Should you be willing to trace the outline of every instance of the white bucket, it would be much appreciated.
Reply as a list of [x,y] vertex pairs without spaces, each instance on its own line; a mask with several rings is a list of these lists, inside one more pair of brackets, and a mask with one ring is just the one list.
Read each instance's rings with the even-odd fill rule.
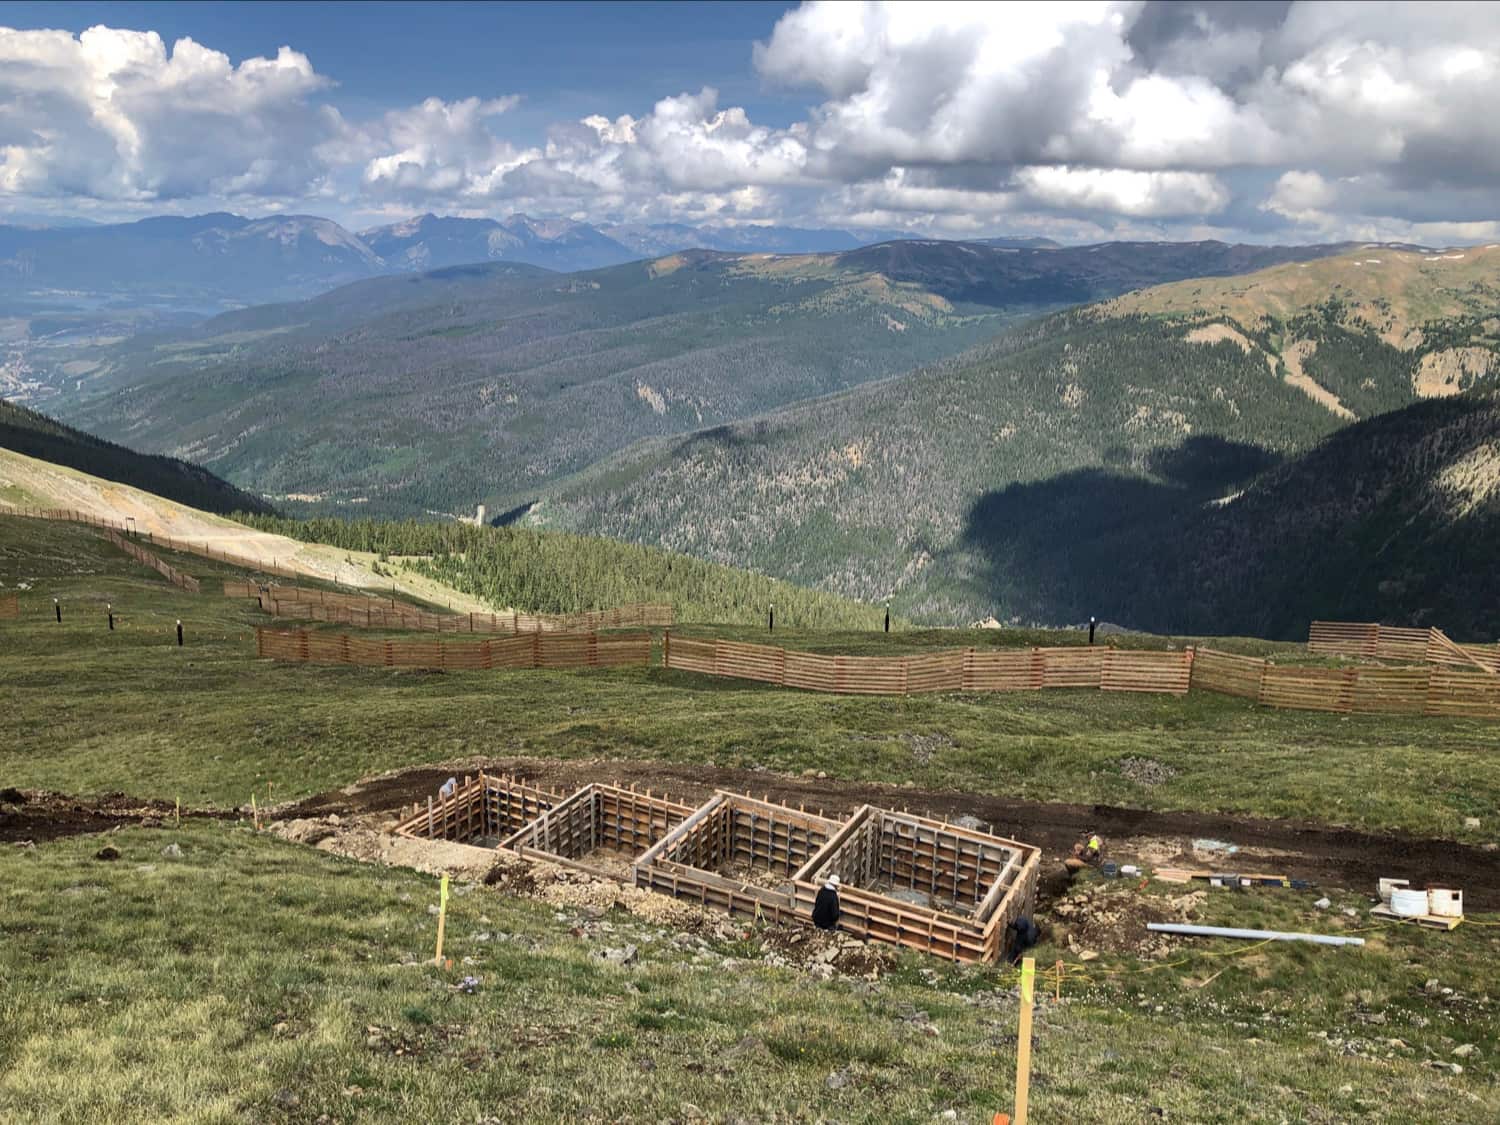
[[1427,914],[1429,904],[1427,891],[1402,887],[1392,888],[1390,907],[1400,917],[1417,917]]
[[1427,889],[1430,914],[1445,917],[1463,917],[1462,890],[1432,886]]
[[1378,883],[1378,891],[1381,902],[1387,906],[1391,906],[1392,889],[1409,887],[1409,880],[1401,879],[1381,878]]

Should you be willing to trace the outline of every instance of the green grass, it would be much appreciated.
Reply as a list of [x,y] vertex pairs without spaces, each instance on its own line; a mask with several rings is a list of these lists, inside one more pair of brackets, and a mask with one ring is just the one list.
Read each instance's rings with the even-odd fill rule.
[[[759,934],[703,947],[618,913],[601,920],[477,887],[453,897],[447,934],[452,974],[419,964],[434,940],[434,879],[352,862],[227,823],[187,820],[181,828],[127,828],[109,836],[123,858],[97,862],[98,836],[0,849],[0,1120],[16,1122],[678,1120],[769,1120],[926,1121],[951,1108],[962,1122],[985,1122],[1012,1102],[1016,976],[1006,968],[959,968],[907,953],[881,981],[824,981],[764,963]],[[1124,697],[1090,691],[869,700],[820,696],[660,671],[438,675],[255,662],[251,657],[252,603],[182,593],[79,527],[0,519],[0,590],[23,583],[23,620],[0,622],[0,783],[80,793],[118,791],[234,806],[270,779],[281,797],[326,790],[385,768],[484,753],[709,762],[1067,800],[1292,815],[1463,837],[1462,815],[1492,819],[1500,783],[1492,726],[1264,711],[1220,696]],[[1070,964],[1062,1005],[1040,988],[1032,1102],[1036,1121],[1167,1120],[1337,1122],[1379,1118],[1487,1123],[1500,1116],[1495,917],[1450,933],[1372,929],[1362,950],[1193,942],[1159,963],[1110,954],[1082,964],[1055,932],[1036,957]],[[1309,893],[1271,890],[1208,895],[1197,920],[1220,924],[1352,932],[1365,926],[1361,897],[1336,893],[1332,910],[1314,910]],[[947,634],[778,634],[778,642],[843,651],[919,650],[956,640]],[[1179,772],[1151,790],[1125,780],[1119,761],[1148,755]],[[1110,884],[1100,909],[1123,910],[1185,889]],[[957,637],[963,643],[1032,644],[1059,637],[992,633]],[[606,965],[595,952],[630,942],[641,951],[631,966]],[[944,735],[926,762],[913,755],[909,735]],[[464,974],[481,982],[472,996],[451,987]],[[119,628],[106,631],[103,602],[115,604]],[[189,645],[172,643],[179,616]]]
[[[1279,816],[1488,843],[1500,794],[1500,725],[1474,720],[1348,716],[1273,710],[1203,692],[1181,698],[1092,691],[870,698],[827,696],[661,670],[439,674],[353,667],[278,665],[253,659],[253,627],[269,620],[248,602],[180,592],[80,528],[0,519],[0,583],[29,582],[20,622],[0,622],[0,778],[10,784],[85,793],[116,791],[233,808],[270,781],[287,798],[330,790],[384,769],[484,755],[655,760],[783,770],[825,769],[833,778],[880,781],[1047,800]],[[961,643],[1037,643],[1031,633],[796,634],[777,631],[778,643],[848,652],[903,651]],[[1156,759],[1176,773],[1149,789],[1123,776],[1119,763],[1131,757]],[[929,758],[913,752],[912,737],[941,735]],[[105,631],[104,602],[115,605],[118,629]],[[66,606],[62,626],[50,617],[54,593]],[[173,629],[180,617],[188,643],[177,649]],[[727,635],[766,639],[751,630],[720,630]],[[1479,830],[1463,828],[1465,817],[1481,817]]]
[[[677,948],[670,932],[615,914],[601,933],[579,915],[479,888],[451,899],[445,952],[457,962],[450,974],[417,963],[433,949],[435,881],[412,872],[359,864],[228,825],[188,822],[180,829],[126,829],[110,837],[123,856],[110,864],[90,858],[101,842],[88,836],[0,854],[0,1120],[19,1122],[413,1120],[682,1120],[689,1102],[710,1119],[924,1121],[951,1107],[963,1122],[985,1122],[1012,1099],[1016,1010],[1013,972],[948,966],[910,953],[885,979],[818,982],[744,957],[759,941]],[[1380,932],[1361,951],[1201,943],[1159,964],[1107,959],[1074,967],[1059,1006],[1040,988],[1032,1104],[1037,1120],[1096,1122],[1145,1119],[1155,1105],[1171,1120],[1335,1122],[1383,1114],[1399,1119],[1486,1122],[1500,1112],[1492,1052],[1500,1026],[1488,995],[1500,930],[1469,928],[1450,935]],[[1210,897],[1205,912],[1217,922],[1348,928],[1285,891]],[[1458,1076],[1425,1067],[1465,1042],[1481,1045]],[[629,942],[642,952],[624,968],[599,961],[596,950]],[[481,981],[473,995],[451,987],[464,974]],[[183,849],[178,861],[160,855],[169,841]],[[1047,945],[1036,951],[1045,965],[1060,953]],[[1433,977],[1453,995],[1423,990]]]

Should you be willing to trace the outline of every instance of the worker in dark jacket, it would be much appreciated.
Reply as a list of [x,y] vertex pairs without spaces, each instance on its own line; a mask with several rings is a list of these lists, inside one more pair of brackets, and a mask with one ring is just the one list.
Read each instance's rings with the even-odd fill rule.
[[1031,917],[1021,916],[1012,921],[1007,927],[1010,939],[1010,955],[1013,963],[1017,963],[1033,948],[1040,942],[1040,929]]
[[837,875],[832,875],[817,893],[812,913],[812,918],[815,926],[823,930],[834,930],[837,926],[841,911],[838,893],[839,879]]

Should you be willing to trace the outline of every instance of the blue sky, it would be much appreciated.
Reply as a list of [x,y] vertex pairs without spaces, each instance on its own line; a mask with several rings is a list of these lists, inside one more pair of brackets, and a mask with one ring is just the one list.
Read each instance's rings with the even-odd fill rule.
[[759,120],[788,125],[805,101],[768,87],[755,75],[751,43],[769,36],[778,18],[793,5],[782,3],[531,3],[509,4],[447,3],[17,3],[0,1],[0,27],[84,29],[96,25],[153,29],[169,42],[186,36],[238,59],[272,55],[285,44],[309,56],[315,67],[338,83],[340,105],[356,111],[394,108],[433,96],[447,100],[520,94],[526,99],[517,116],[541,134],[550,120],[598,112],[601,106],[624,106],[643,111],[661,97],[712,85]]
[[1218,238],[1294,242],[1345,238],[1456,242],[1500,239],[1500,4],[1088,0],[1067,4],[807,0],[793,4],[0,4],[0,213],[79,214],[98,219],[225,209],[250,215],[299,210],[360,227],[425,211],[502,217],[516,211],[595,222],[776,223],[964,235],[1037,234],[1073,241],[1108,238]]

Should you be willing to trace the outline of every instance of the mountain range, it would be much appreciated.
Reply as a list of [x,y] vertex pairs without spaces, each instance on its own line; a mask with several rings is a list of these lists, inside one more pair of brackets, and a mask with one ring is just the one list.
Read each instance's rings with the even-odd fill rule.
[[361,511],[399,515],[464,512],[480,501],[499,512],[536,500],[553,484],[639,439],[687,434],[891,376],[964,351],[1027,316],[1168,279],[1313,257],[1332,248],[1229,247],[1222,244],[1117,244],[1048,250],[922,240],[887,243],[839,254],[783,255],[689,251],[643,262],[563,275],[516,263],[475,264],[357,283],[312,299],[227,313],[183,332],[69,351],[52,379],[61,416],[116,440],[193,459],[281,498],[361,504]]
[[[504,219],[422,216],[354,232],[327,218],[282,214],[252,219],[222,212],[188,217],[161,216],[128,223],[94,224],[79,220],[53,221],[27,215],[0,217],[0,316],[96,307],[103,300],[122,306],[143,303],[202,313],[242,305],[308,297],[349,282],[375,276],[487,261],[517,262],[565,272],[600,268],[689,249],[787,253],[836,252],[904,236],[892,231],[855,232],[767,226],[690,225],[673,223],[594,226],[573,220],[512,215]],[[1047,239],[1009,239],[1000,243],[1037,248],[1056,246]]]
[[[1276,267],[1242,277],[1184,281],[1046,317],[921,371],[687,436],[640,442],[547,492],[525,517],[542,525],[651,542],[867,599],[887,599],[915,619],[949,623],[977,620],[1074,621],[1093,615],[1144,628],[1290,635],[1305,627],[1312,591],[1326,595],[1339,579],[1318,569],[1303,598],[1247,596],[1235,592],[1303,580],[1270,560],[1301,542],[1308,556],[1376,490],[1373,510],[1440,511],[1419,497],[1444,493],[1434,479],[1415,489],[1427,448],[1417,439],[1391,485],[1367,457],[1362,474],[1345,476],[1337,470],[1340,441],[1318,444],[1360,417],[1405,410],[1421,421],[1426,399],[1481,394],[1500,371],[1500,320],[1493,316],[1500,248],[1432,253],[1387,247]],[[1424,556],[1432,525],[1414,520],[1362,572],[1442,575],[1468,563]],[[1431,583],[1405,576],[1401,616],[1414,620],[1433,603]],[[1378,599],[1362,586],[1353,601],[1375,616]],[[1297,518],[1316,497],[1331,497],[1313,519]],[[1215,562],[1212,544],[1233,541],[1230,557]],[[1392,422],[1393,432],[1420,433],[1420,424]],[[1200,564],[1201,573],[1184,573],[1178,557]],[[1433,459],[1426,468],[1440,477],[1448,462]],[[1304,526],[1322,529],[1306,540],[1291,531]],[[1288,515],[1273,522],[1271,494]],[[1463,455],[1487,463],[1479,444]]]

